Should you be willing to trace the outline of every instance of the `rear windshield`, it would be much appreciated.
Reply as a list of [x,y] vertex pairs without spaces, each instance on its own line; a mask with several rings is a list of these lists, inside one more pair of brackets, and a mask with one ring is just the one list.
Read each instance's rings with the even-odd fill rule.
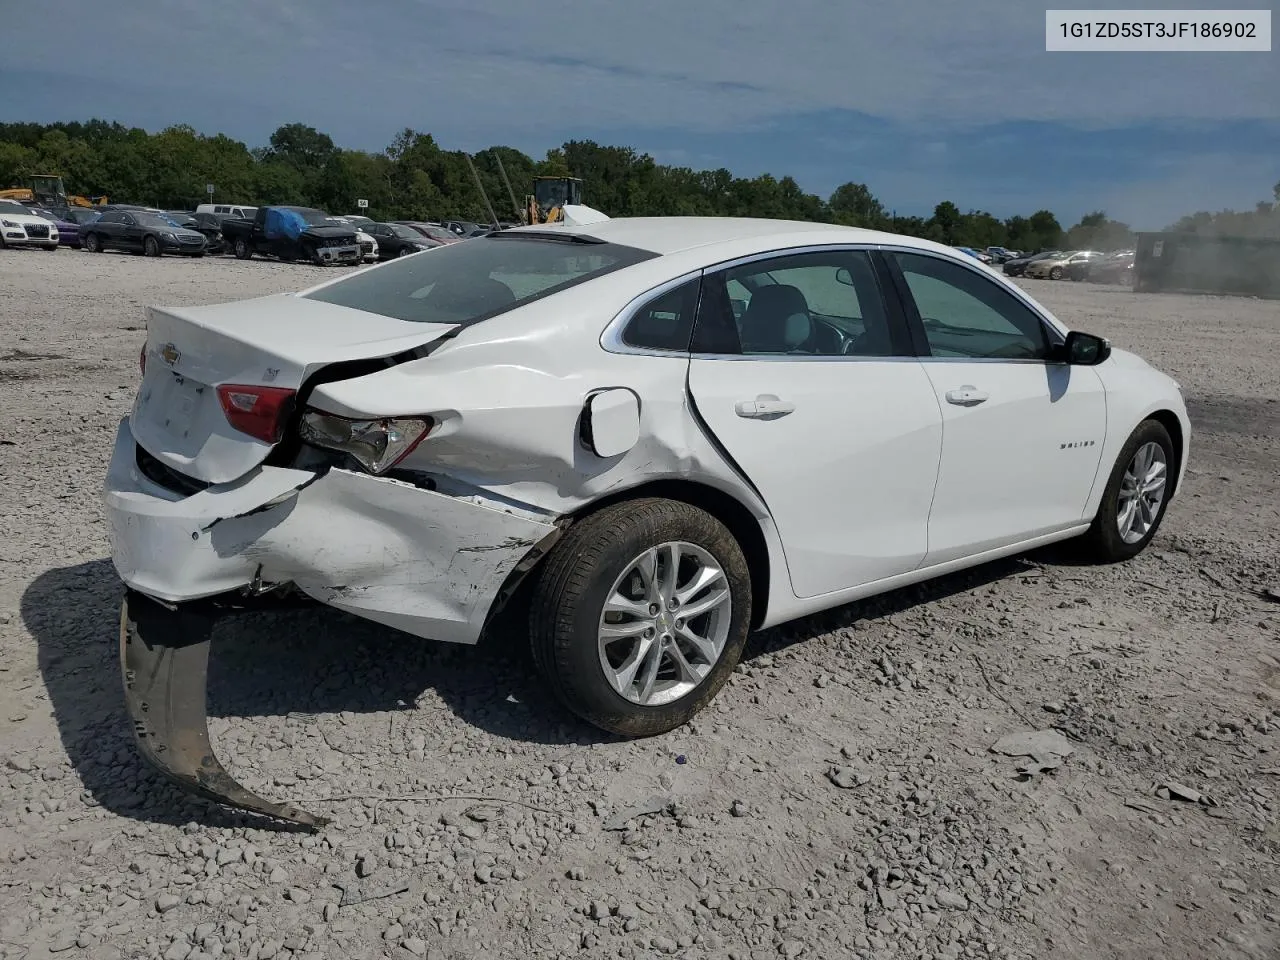
[[480,237],[441,247],[355,274],[307,295],[307,298],[408,321],[469,325],[510,310],[518,306],[657,256],[652,252],[617,244],[506,236]]

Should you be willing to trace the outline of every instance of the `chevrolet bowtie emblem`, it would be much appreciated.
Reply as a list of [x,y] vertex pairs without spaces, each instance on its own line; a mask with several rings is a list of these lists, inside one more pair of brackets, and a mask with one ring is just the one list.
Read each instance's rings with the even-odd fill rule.
[[159,352],[162,359],[166,364],[172,367],[181,359],[181,352],[171,343],[166,343]]

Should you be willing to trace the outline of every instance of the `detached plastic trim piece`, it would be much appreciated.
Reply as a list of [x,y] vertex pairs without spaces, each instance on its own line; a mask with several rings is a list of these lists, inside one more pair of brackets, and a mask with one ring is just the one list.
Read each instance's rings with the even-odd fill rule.
[[216,617],[206,609],[170,609],[132,590],[121,601],[120,654],[126,707],[142,756],[183,790],[215,802],[317,830],[330,822],[291,805],[267,800],[244,788],[225,770],[213,751],[207,727],[206,699],[209,646]]

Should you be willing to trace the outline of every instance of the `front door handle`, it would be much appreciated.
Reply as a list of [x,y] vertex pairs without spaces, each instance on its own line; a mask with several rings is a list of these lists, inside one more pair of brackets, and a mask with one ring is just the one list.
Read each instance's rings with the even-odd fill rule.
[[794,411],[795,407],[793,403],[781,399],[773,395],[759,395],[756,399],[740,401],[736,404],[735,409],[738,415],[745,418],[766,419],[772,419],[786,415]]
[[959,388],[948,391],[945,395],[947,402],[955,405],[968,407],[975,406],[989,399],[989,394],[978,390],[971,385],[965,385]]

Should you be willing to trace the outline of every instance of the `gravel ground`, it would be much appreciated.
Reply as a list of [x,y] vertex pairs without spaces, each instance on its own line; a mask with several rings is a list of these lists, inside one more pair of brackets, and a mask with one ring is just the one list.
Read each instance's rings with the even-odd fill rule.
[[[299,288],[332,271],[264,262],[151,260],[65,251],[0,253],[0,477],[0,957],[211,958],[702,957],[1274,958],[1280,953],[1280,592],[1280,531],[1280,303],[1244,299],[1151,295],[1086,284],[1025,282],[1067,322],[1139,351],[1184,384],[1195,424],[1189,480],[1152,547],[1133,562],[1103,569],[1074,564],[1066,551],[1040,551],[764,632],[713,707],[689,727],[646,742],[611,742],[572,720],[541,690],[521,647],[499,639],[473,650],[424,643],[325,609],[242,616],[219,628],[210,687],[211,729],[225,763],[250,787],[336,817],[319,836],[274,830],[181,796],[140,763],[123,715],[116,649],[120,588],[110,565],[99,490],[116,424],[132,401],[145,304],[211,302]],[[990,750],[1002,736],[1055,727],[1070,755],[1047,768]]]

